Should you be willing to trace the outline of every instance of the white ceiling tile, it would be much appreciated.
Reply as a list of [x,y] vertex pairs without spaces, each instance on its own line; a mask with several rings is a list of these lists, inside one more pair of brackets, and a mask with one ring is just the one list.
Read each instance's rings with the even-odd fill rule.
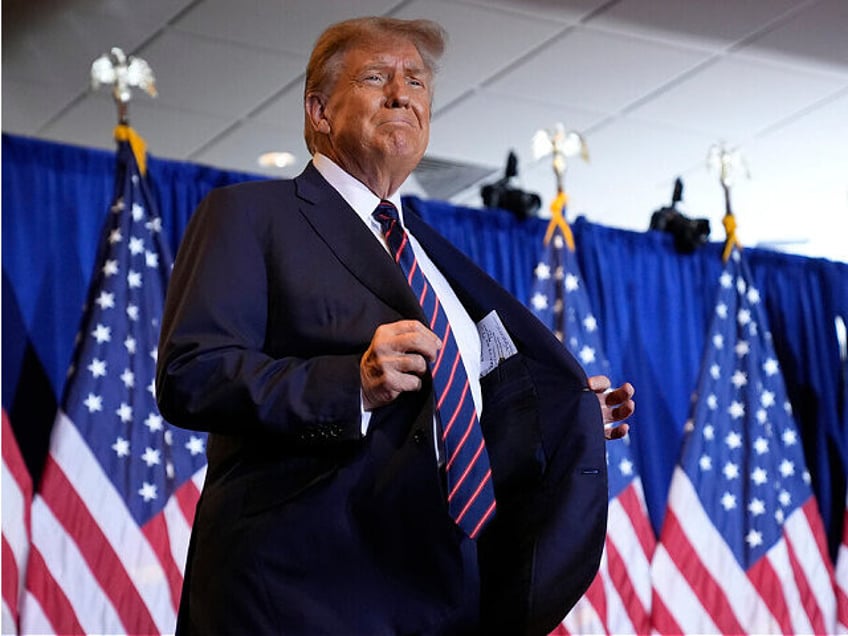
[[739,49],[739,52],[756,56],[762,56],[788,64],[807,64],[848,75],[848,3],[843,0],[822,0],[822,1],[808,5],[778,26]]
[[130,53],[144,41],[151,31],[151,24],[143,21],[126,21],[107,14],[90,15],[68,11],[41,16],[37,20],[8,24],[4,10],[3,39],[3,75],[16,79],[30,81],[48,81],[68,92],[69,96],[76,96],[85,91],[90,83],[90,68],[93,60],[116,45]]
[[331,24],[350,18],[366,15],[380,15],[392,8],[395,3],[390,0],[358,0],[354,3],[349,0],[322,0],[318,2],[305,2],[301,0],[276,0],[272,2],[265,0],[205,0],[194,7],[178,21],[179,28],[196,33],[254,46],[286,51],[306,58],[319,34]]
[[250,120],[269,125],[295,129],[302,132],[304,120],[303,79],[291,85],[281,93],[270,100],[261,108],[252,114]]
[[607,113],[614,113],[679,76],[706,58],[706,54],[628,36],[616,36],[583,28],[574,28],[487,86],[494,92],[507,95],[526,95],[566,105],[579,106]]
[[[510,64],[559,31],[563,27],[549,21],[520,16],[511,16],[500,11],[493,11],[477,6],[432,0],[414,0],[402,7],[396,15],[403,18],[424,18],[438,21],[446,30],[449,37],[445,54],[440,66],[447,71],[439,76],[436,83],[434,110],[452,101],[469,90],[484,83],[489,77],[505,68]],[[501,37],[497,34],[506,34],[510,37]]]
[[[279,177],[296,175],[303,169],[309,158],[302,136],[257,122],[245,122],[228,131],[203,150],[193,156],[193,160],[206,164],[213,165],[229,169],[247,171],[253,173]],[[257,162],[259,156],[266,152],[284,150],[294,153],[296,162],[291,166],[283,169],[269,169],[260,167]]]
[[646,37],[709,49],[723,48],[759,30],[765,25],[779,18],[798,6],[797,0],[758,0],[706,2],[682,2],[678,0],[620,0],[592,17],[588,24],[630,34],[639,34]]
[[832,76],[810,73],[728,56],[704,68],[633,109],[630,114],[643,118],[713,135],[731,142],[752,136],[835,93],[845,84]]
[[20,81],[9,77],[4,74],[2,78],[2,122],[3,130],[11,133],[31,136],[37,134],[45,123],[58,113],[65,106],[68,97],[67,92],[53,84],[34,81]]
[[303,67],[303,61],[288,54],[233,45],[177,31],[169,30],[143,50],[142,55],[151,65],[156,73],[161,102],[167,105],[198,112],[239,118],[272,96],[278,87],[298,76]]
[[[228,121],[197,113],[176,110],[162,107],[148,99],[135,99],[129,106],[129,117],[133,126],[146,141],[150,153],[163,158],[186,159],[194,149],[225,128]],[[71,107],[42,131],[47,138],[67,143],[110,149],[115,148],[112,135],[117,119],[117,111],[112,97],[105,93],[91,93]]]
[[608,0],[522,0],[518,3],[514,0],[463,0],[469,4],[475,4],[528,15],[559,20],[564,22],[575,23],[589,15],[608,2]]
[[[506,96],[496,96],[484,91],[480,91],[456,104],[445,112],[436,116],[432,122],[429,154],[443,158],[450,157],[483,165],[496,167],[504,165],[510,148],[519,156],[519,166],[532,160],[531,140],[537,130],[551,127],[558,122],[563,122],[570,128],[581,130],[599,120],[601,114]],[[462,143],[457,146],[456,139],[461,139]]]

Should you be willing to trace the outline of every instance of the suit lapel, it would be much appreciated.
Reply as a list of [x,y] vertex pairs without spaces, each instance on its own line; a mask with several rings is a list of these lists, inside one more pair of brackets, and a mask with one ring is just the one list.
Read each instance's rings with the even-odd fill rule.
[[387,252],[379,244],[355,212],[310,163],[301,175],[295,178],[297,194],[301,201],[300,211],[316,232],[329,247],[339,262],[378,297],[406,317],[423,318],[422,310],[400,269]]

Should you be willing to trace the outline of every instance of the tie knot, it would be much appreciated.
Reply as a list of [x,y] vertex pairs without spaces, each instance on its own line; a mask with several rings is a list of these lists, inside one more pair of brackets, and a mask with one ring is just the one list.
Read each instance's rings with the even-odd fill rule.
[[383,199],[371,215],[380,223],[383,233],[387,232],[393,223],[399,222],[399,217],[398,212],[394,204],[386,200]]

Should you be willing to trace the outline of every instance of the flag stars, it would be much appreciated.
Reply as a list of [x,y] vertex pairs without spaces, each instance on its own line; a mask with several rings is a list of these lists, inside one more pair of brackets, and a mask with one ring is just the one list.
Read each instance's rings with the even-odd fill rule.
[[745,540],[751,548],[759,547],[763,542],[762,533],[753,529],[751,529],[746,535]]
[[129,250],[133,256],[138,255],[144,253],[145,249],[144,244],[144,239],[137,237],[132,237],[129,242]]
[[133,388],[135,376],[133,372],[128,368],[123,371],[120,378],[124,385],[128,389]]
[[726,319],[728,315],[728,306],[724,303],[719,303],[716,307],[716,313],[720,319]]
[[722,472],[726,479],[729,480],[735,479],[739,477],[739,469],[737,465],[731,462],[727,462],[722,470]]
[[794,446],[797,442],[797,433],[793,430],[789,429],[784,431],[782,435],[782,439],[784,446]]
[[94,394],[90,392],[87,397],[83,402],[84,406],[88,409],[89,413],[93,413],[102,411],[102,397]]
[[539,262],[534,271],[536,278],[540,280],[546,280],[550,279],[551,275],[550,266],[543,262]]
[[141,287],[142,283],[142,278],[141,273],[131,270],[127,276],[127,282],[130,288],[137,288]]
[[168,479],[173,479],[175,475],[175,469],[174,465],[171,461],[167,461],[165,465],[165,469],[166,475]]
[[721,375],[721,367],[717,364],[713,364],[710,368],[710,374],[713,379],[716,380],[720,379]]
[[744,372],[740,370],[736,370],[731,378],[731,382],[738,390],[747,384],[747,376]]
[[756,304],[760,302],[760,295],[757,289],[752,287],[748,290],[747,297],[748,301],[752,304]]
[[141,456],[141,460],[149,467],[160,464],[160,452],[158,449],[154,449],[150,447],[146,447],[144,454]]
[[532,297],[531,301],[533,308],[537,311],[542,311],[548,308],[548,300],[547,296],[539,292],[538,292]]
[[103,310],[109,309],[115,307],[114,294],[106,291],[102,291],[98,297],[94,302]]
[[188,442],[186,442],[185,447],[190,453],[193,456],[203,453],[205,449],[204,446],[204,442],[202,438],[192,435],[191,435]]
[[138,494],[141,495],[145,502],[149,502],[157,498],[157,488],[155,484],[151,484],[147,482],[143,482],[142,488],[138,490]]
[[719,350],[723,349],[724,343],[724,337],[720,334],[715,334],[712,339],[713,346]]
[[767,453],[769,449],[768,446],[768,442],[764,437],[759,437],[754,441],[753,446],[755,451],[758,455],[762,455]]
[[725,443],[729,449],[733,450],[742,447],[742,439],[740,434],[732,430],[725,438]]
[[587,365],[595,361],[596,357],[595,354],[595,350],[587,345],[584,345],[578,354],[582,362]]
[[728,408],[728,414],[734,419],[738,419],[744,416],[745,412],[744,406],[741,402],[734,400]]
[[162,222],[160,217],[156,217],[145,223],[145,227],[152,232],[155,233],[161,232],[162,226]]
[[597,321],[593,315],[589,314],[583,319],[583,325],[586,330],[590,333],[596,331],[597,327]]
[[132,212],[131,212],[133,220],[137,222],[142,220],[144,217],[145,211],[143,206],[138,203],[133,203],[132,208]]
[[94,337],[98,344],[102,344],[111,341],[111,328],[100,323],[98,323],[95,328],[91,335]]
[[103,267],[101,271],[106,278],[108,278],[117,274],[119,270],[117,260],[110,259],[105,262]]
[[120,229],[115,229],[110,232],[108,239],[109,244],[115,244],[120,242],[124,239],[120,230]]
[[759,424],[764,424],[768,421],[768,417],[767,413],[765,409],[758,409],[756,413],[756,418]]
[[158,254],[154,252],[146,251],[145,256],[145,262],[147,267],[154,268],[158,268],[159,262]]
[[710,456],[704,453],[699,459],[699,466],[702,471],[708,471],[712,470],[712,460]]
[[163,430],[164,426],[163,424],[164,420],[158,413],[151,412],[145,420],[144,423],[149,429],[150,433],[154,433],[158,431]]
[[138,306],[133,304],[129,304],[126,309],[127,317],[132,321],[137,321],[139,316],[139,310]]
[[106,368],[107,364],[106,361],[101,360],[94,358],[87,368],[91,373],[94,378],[102,377],[106,377]]
[[703,435],[705,439],[710,441],[715,438],[715,428],[710,424],[708,424],[703,427]]
[[129,354],[132,355],[136,353],[136,341],[133,337],[129,336],[125,340],[123,344]]
[[763,370],[769,378],[774,375],[778,372],[779,368],[778,362],[774,358],[769,358],[763,365]]
[[741,358],[745,356],[749,353],[750,349],[749,343],[741,339],[736,345],[734,349],[737,356]]
[[706,398],[707,407],[711,410],[716,410],[718,407],[718,400],[716,394],[711,394]]
[[751,315],[749,310],[745,309],[740,309],[737,314],[737,321],[740,326],[745,326],[751,322]]
[[133,411],[131,406],[123,402],[122,402],[120,406],[116,411],[116,413],[119,417],[122,422],[127,423],[131,422],[133,417]]
[[795,470],[794,463],[784,457],[778,468],[781,475],[785,478],[790,477],[795,474]]
[[166,430],[165,429],[163,438],[166,445],[171,446],[173,445],[173,434],[171,430]]
[[130,452],[130,446],[129,441],[121,437],[118,437],[114,444],[111,447],[119,458],[129,456]]
[[726,289],[731,287],[733,282],[732,275],[728,272],[723,272],[720,278],[720,285]]
[[767,471],[761,467],[757,467],[752,471],[751,475],[751,479],[755,485],[764,485],[768,480]]
[[750,513],[755,517],[761,515],[765,513],[765,503],[761,499],[754,497],[750,502],[747,508]]
[[622,475],[628,477],[633,475],[633,462],[626,458],[623,458],[619,464],[619,470]]
[[565,288],[567,292],[571,292],[575,291],[579,289],[579,278],[575,275],[570,273],[565,276]]
[[726,492],[721,496],[720,502],[725,511],[729,511],[736,508],[736,498],[732,493]]
[[788,507],[791,503],[791,497],[790,493],[786,490],[782,490],[778,496],[778,501],[784,508]]
[[763,391],[761,395],[760,401],[763,408],[767,409],[775,405],[775,394],[770,391]]

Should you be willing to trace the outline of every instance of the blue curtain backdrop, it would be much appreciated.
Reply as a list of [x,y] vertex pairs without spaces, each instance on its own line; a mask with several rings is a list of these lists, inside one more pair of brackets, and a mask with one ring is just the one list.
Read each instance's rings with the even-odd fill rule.
[[[31,472],[38,478],[69,361],[101,229],[113,190],[115,153],[3,135],[2,146],[2,405],[9,415]],[[654,527],[661,524],[670,476],[678,456],[683,428],[699,368],[721,268],[720,243],[709,244],[692,255],[678,255],[668,234],[616,230],[579,219],[573,225],[581,269],[600,326],[615,383],[628,380],[637,387],[638,406],[631,435]],[[848,268],[846,264],[751,249],[744,250],[765,303],[778,354],[801,431],[815,489],[834,550],[841,532],[848,461],[848,414],[845,362],[841,360],[834,322],[839,315],[848,322]],[[504,211],[461,208],[447,203],[409,199],[422,216],[525,303],[546,224],[540,218],[521,221]],[[167,236],[174,253],[194,207],[211,188],[261,177],[150,157],[149,172]],[[633,210],[647,225],[650,210]]]

